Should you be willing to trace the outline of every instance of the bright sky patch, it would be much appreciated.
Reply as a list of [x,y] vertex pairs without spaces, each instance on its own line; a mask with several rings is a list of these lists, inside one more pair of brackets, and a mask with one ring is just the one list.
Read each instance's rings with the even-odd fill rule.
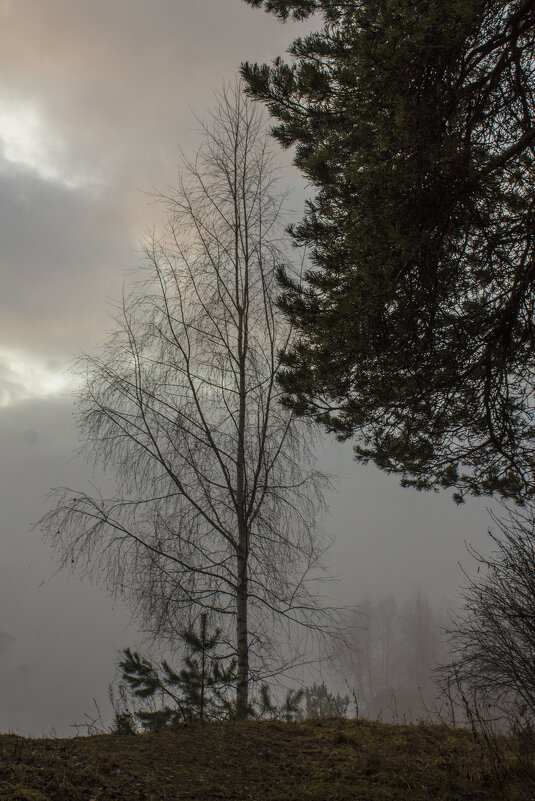
[[7,161],[34,171],[43,179],[73,188],[95,182],[85,171],[74,168],[72,160],[65,144],[36,107],[27,102],[0,97],[0,155]]
[[66,391],[72,384],[72,380],[55,360],[40,359],[32,354],[0,347],[0,408],[15,405],[24,400],[58,395]]

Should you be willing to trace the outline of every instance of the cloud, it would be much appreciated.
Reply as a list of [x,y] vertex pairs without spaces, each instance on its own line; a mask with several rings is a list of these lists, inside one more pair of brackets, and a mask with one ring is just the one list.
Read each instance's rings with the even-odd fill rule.
[[0,152],[5,161],[33,171],[42,179],[74,188],[81,186],[98,186],[103,180],[92,174],[88,166],[75,164],[67,147],[35,107],[20,100],[0,96]]
[[16,637],[4,631],[0,630],[0,655],[10,650],[14,646],[16,641]]
[[61,394],[65,392],[72,384],[69,375],[61,368],[59,363],[53,359],[39,360],[32,354],[8,349],[0,346],[0,408],[13,405],[23,400]]
[[2,276],[1,338],[6,346],[61,359],[99,342],[110,325],[108,298],[119,298],[125,271],[137,267],[144,230],[158,224],[162,212],[147,193],[175,184],[181,149],[189,154],[198,145],[198,126],[192,109],[202,115],[225,80],[234,80],[241,59],[268,58],[282,51],[296,31],[264,14],[255,13],[239,0],[202,0],[113,0],[21,0],[0,3],[0,269]]
[[0,91],[17,102],[37,106],[69,146],[75,147],[80,158],[113,181],[128,187],[133,177],[141,187],[161,186],[170,176],[178,159],[178,147],[188,150],[196,141],[196,126],[191,107],[202,114],[223,82],[235,80],[240,61],[268,59],[284,50],[298,26],[282,25],[268,15],[255,13],[239,0],[203,0],[202,4],[184,0],[71,0],[20,0],[3,10],[0,46]]
[[118,296],[126,268],[134,266],[137,258],[135,247],[137,238],[112,191],[105,197],[97,197],[83,187],[71,188],[45,179],[34,170],[0,160],[0,271],[2,275],[1,316],[1,335],[4,346],[66,359],[79,349],[102,339],[102,331],[109,322],[107,316],[106,293]]

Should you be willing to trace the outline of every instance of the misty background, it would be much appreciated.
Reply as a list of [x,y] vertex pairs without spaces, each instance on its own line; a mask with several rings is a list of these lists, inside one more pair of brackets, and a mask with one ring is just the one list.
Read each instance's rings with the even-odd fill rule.
[[[72,399],[67,368],[79,351],[93,349],[113,326],[110,313],[130,270],[137,267],[144,232],[158,223],[161,212],[150,193],[173,186],[182,156],[192,155],[198,143],[196,114],[202,118],[225,82],[234,82],[240,61],[266,61],[283,52],[303,26],[277,23],[271,16],[253,11],[237,0],[113,0],[0,0],[0,507],[0,730],[32,734],[73,734],[72,725],[94,711],[93,697],[105,710],[107,687],[113,677],[118,648],[143,644],[144,638],[126,608],[97,588],[59,569],[34,525],[47,510],[46,494],[52,486],[84,487],[99,477],[75,453],[79,443],[72,422]],[[323,525],[333,538],[329,571],[339,578],[328,590],[333,603],[358,605],[368,596],[372,604],[392,596],[400,608],[419,593],[428,600],[439,617],[454,604],[461,579],[459,560],[471,567],[464,541],[486,550],[489,501],[469,499],[463,507],[454,506],[450,493],[424,494],[401,489],[396,478],[353,463],[351,445],[321,438],[318,447],[319,468],[338,476]],[[283,182],[296,188],[289,202],[298,216],[308,191],[290,163],[291,157],[275,148],[283,168]],[[329,685],[329,671],[324,667],[322,677]]]

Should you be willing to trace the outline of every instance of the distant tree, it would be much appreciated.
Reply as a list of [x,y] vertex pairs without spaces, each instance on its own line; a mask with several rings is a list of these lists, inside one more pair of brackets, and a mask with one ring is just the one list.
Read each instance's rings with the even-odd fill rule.
[[286,368],[280,377],[287,404],[343,438],[356,437],[356,459],[402,475],[402,483],[420,488],[455,487],[457,501],[468,493],[524,498],[535,492],[534,470],[535,270],[535,4],[525,0],[245,0],[282,18],[304,19],[315,13],[326,23],[321,29],[295,40],[289,50],[293,64],[276,59],[272,66],[245,63],[241,69],[251,97],[264,102],[277,123],[272,133],[284,147],[295,147],[295,162],[317,194],[308,202],[304,220],[292,230],[296,243],[310,247],[312,265],[301,284],[281,270],[282,307],[299,334],[284,358]]
[[391,595],[376,602],[374,607],[373,622],[376,638],[376,646],[379,670],[379,674],[382,678],[382,689],[392,688],[392,667],[395,657],[394,651],[395,645],[399,640],[399,615],[397,603],[394,597]]
[[377,678],[377,673],[374,662],[374,634],[372,624],[372,604],[366,597],[356,610],[351,610],[348,627],[349,631],[347,646],[342,647],[339,655],[342,675],[351,683],[358,707],[358,715],[362,711],[376,692],[375,685]]
[[178,190],[165,200],[168,225],[161,238],[153,237],[146,248],[145,276],[123,300],[116,328],[100,354],[81,359],[77,421],[88,455],[108,469],[116,494],[110,498],[64,489],[55,492],[55,507],[42,521],[43,528],[66,567],[80,570],[128,601],[153,636],[174,639],[191,617],[207,611],[225,634],[225,641],[237,659],[236,706],[238,719],[248,715],[250,678],[258,680],[292,661],[278,652],[276,632],[292,629],[293,645],[298,639],[293,627],[303,625],[309,633],[327,630],[328,617],[311,591],[311,581],[324,548],[315,519],[327,478],[312,467],[311,429],[279,403],[280,354],[291,340],[291,331],[275,307],[275,270],[280,259],[282,194],[276,189],[276,176],[259,115],[238,91],[222,95],[218,108],[203,129],[204,142],[195,159],[185,165]]
[[406,603],[400,612],[399,620],[400,636],[398,663],[398,680],[428,696],[432,693],[436,693],[436,688],[433,671],[442,660],[444,655],[444,634],[441,622],[426,596],[421,591],[417,591]]
[[426,713],[426,708],[432,708],[438,691],[434,671],[443,658],[442,633],[437,616],[426,597],[419,590],[400,607],[392,596],[372,602],[366,598],[350,616],[348,644],[339,650],[339,668],[354,694],[359,714],[374,717],[378,714],[396,719],[420,717]]

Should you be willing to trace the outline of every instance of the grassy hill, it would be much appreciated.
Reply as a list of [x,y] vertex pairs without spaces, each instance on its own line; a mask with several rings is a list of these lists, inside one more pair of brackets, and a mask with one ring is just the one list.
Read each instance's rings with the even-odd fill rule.
[[500,790],[491,764],[468,731],[428,725],[389,725],[368,721],[332,720],[299,723],[257,722],[184,727],[180,732],[134,736],[100,735],[67,739],[27,739],[13,735],[0,735],[0,801],[181,801],[226,799],[230,801],[437,801],[462,801],[468,799],[527,801],[535,797],[535,769],[527,756],[509,749],[505,767],[505,783]]

